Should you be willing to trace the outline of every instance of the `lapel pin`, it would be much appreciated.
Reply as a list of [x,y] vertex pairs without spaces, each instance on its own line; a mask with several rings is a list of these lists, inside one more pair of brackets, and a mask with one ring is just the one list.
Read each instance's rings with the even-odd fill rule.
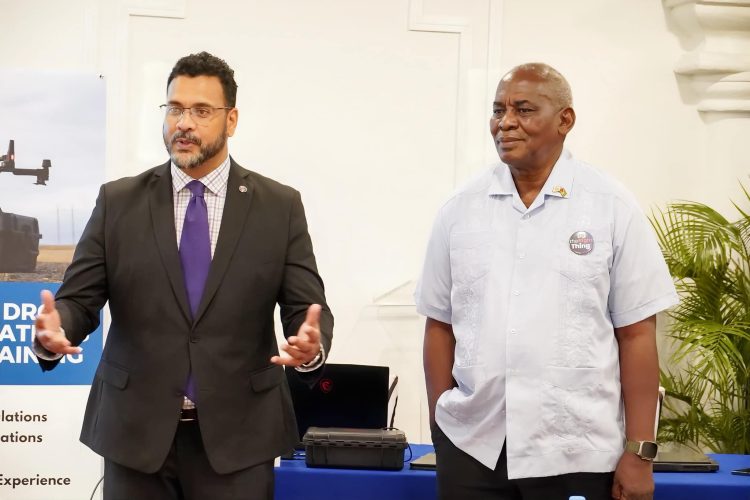
[[553,187],[552,192],[560,194],[563,198],[567,197],[567,192],[565,188],[561,186],[557,185]]
[[242,185],[240,187],[239,185],[239,190],[241,193],[245,193],[248,190],[246,186]]

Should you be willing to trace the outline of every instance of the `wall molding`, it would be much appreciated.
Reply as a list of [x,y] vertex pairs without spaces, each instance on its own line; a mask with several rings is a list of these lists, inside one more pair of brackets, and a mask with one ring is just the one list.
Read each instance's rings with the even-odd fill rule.
[[[482,0],[486,5],[484,10],[486,15],[479,19],[466,15],[468,2],[456,3],[454,8],[460,13],[451,15],[426,13],[428,0],[408,0],[408,30],[417,32],[455,34],[458,38],[458,57],[456,63],[456,104],[454,147],[454,186],[459,185],[487,160],[485,135],[477,132],[478,122],[482,125],[486,123],[483,117],[483,110],[489,109],[489,103],[494,95],[497,73],[495,64],[499,64],[500,20],[502,9],[502,0]],[[486,34],[480,39],[478,35],[478,23],[486,24]]]
[[124,7],[129,16],[153,17],[172,18],[177,18],[181,19],[186,17],[186,4],[187,0],[126,0]]
[[676,34],[686,46],[694,46],[679,58],[674,67],[675,73],[689,82],[692,89],[698,97],[697,110],[703,112],[750,112],[750,0],[662,0],[667,19],[674,24]]
[[[106,162],[108,176],[112,171],[123,172],[121,163],[127,156],[127,143],[122,139],[128,135],[123,118],[129,111],[127,76],[129,71],[130,31],[130,20],[134,17],[148,17],[182,19],[187,17],[187,0],[126,0],[106,1],[89,0],[95,9],[96,29],[91,30],[93,37],[99,42],[90,45],[97,47],[99,52],[89,55],[96,60],[98,71],[106,78],[107,92],[107,139]],[[99,26],[115,26],[111,32],[103,32]]]

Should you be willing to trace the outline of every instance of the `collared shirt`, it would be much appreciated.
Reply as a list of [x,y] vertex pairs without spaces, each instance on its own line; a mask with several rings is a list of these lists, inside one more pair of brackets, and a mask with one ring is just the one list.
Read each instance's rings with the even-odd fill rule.
[[[228,155],[219,167],[199,179],[206,187],[204,197],[207,207],[208,220],[211,243],[211,253],[212,259],[215,252],[226,198],[230,160]],[[171,168],[173,191],[175,225],[178,249],[180,243],[186,210],[191,197],[191,192],[185,186],[194,179],[172,163]]]
[[[230,161],[229,154],[218,167],[199,179],[206,187],[204,194],[207,210],[209,232],[211,243],[211,257],[213,258],[217,243],[226,197]],[[192,195],[190,190],[186,187],[188,183],[195,180],[172,162],[171,167],[172,182],[173,188],[174,218],[178,249],[180,244],[186,211]],[[185,396],[183,405],[184,409],[195,408],[195,403]]]
[[623,450],[624,428],[617,341],[613,329],[641,321],[678,302],[677,294],[650,225],[631,194],[606,174],[563,153],[534,202],[527,208],[521,200],[508,167],[501,163],[488,169],[457,192],[439,211],[429,243],[423,273],[414,295],[418,313],[451,325],[456,341],[453,375],[459,386],[442,394],[437,403],[436,422],[454,444],[489,468],[493,468],[506,442],[509,478],[538,477],[577,472],[605,472],[614,470]]

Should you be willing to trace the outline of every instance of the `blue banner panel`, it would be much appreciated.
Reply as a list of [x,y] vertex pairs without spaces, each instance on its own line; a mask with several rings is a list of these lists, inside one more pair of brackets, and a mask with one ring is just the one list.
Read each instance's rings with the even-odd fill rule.
[[54,370],[47,372],[42,372],[31,346],[34,333],[34,319],[41,306],[40,292],[45,288],[55,293],[59,287],[60,283],[18,282],[0,282],[0,358],[0,385],[90,385],[102,353],[102,328],[101,324],[81,345],[83,353],[65,356]]

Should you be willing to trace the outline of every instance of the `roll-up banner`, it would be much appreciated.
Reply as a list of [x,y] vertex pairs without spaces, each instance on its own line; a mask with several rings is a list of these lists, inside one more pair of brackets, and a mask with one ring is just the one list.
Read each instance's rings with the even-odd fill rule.
[[87,396],[102,349],[102,327],[91,334],[83,344],[82,354],[65,356],[54,370],[43,373],[31,348],[35,317],[41,305],[40,292],[45,289],[56,292],[93,207],[99,187],[104,180],[105,142],[105,82],[99,75],[45,71],[0,69],[0,488],[0,500],[79,500],[100,497],[101,488],[95,488],[102,474],[102,460],[78,441]]

